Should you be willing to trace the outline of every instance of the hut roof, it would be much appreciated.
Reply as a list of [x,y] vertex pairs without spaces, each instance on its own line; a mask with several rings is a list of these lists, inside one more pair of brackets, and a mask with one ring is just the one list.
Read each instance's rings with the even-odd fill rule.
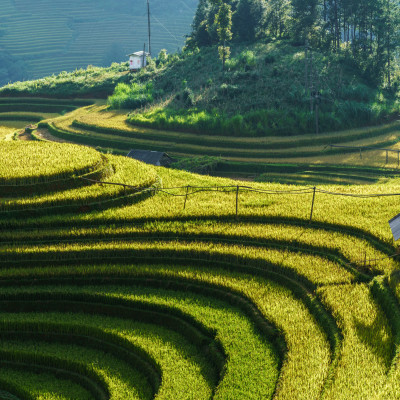
[[[128,54],[128,57],[133,56],[137,56],[142,57],[144,52],[142,51],[138,51],[140,52],[136,52],[134,53]],[[145,51],[145,55],[148,56],[151,54],[146,52]]]

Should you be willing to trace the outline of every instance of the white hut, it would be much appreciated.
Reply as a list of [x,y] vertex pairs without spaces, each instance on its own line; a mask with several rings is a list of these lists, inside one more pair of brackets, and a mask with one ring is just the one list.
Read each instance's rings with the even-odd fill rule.
[[138,70],[144,67],[146,67],[147,63],[147,56],[149,56],[149,53],[142,51],[138,51],[140,52],[136,52],[129,55],[129,69],[132,71]]

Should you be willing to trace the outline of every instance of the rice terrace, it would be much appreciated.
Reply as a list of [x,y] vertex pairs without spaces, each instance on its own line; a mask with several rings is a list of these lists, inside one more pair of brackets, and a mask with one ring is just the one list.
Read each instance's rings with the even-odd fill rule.
[[[399,242],[400,186],[400,1],[272,0],[127,1],[69,2],[41,0],[38,4],[17,0],[0,5],[0,134],[0,400],[203,400],[299,400],[388,400],[400,398],[400,250]],[[20,56],[32,56],[28,69],[21,67]],[[138,20],[132,31],[126,31],[132,14]],[[119,41],[125,53],[107,51]],[[22,24],[28,35],[20,35]]]

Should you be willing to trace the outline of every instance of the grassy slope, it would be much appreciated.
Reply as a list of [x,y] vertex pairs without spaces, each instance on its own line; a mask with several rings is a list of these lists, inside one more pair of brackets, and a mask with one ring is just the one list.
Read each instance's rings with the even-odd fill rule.
[[[190,53],[182,60],[166,67],[154,77],[155,88],[164,91],[165,95],[145,110],[139,110],[132,115],[132,123],[156,127],[164,127],[174,130],[190,131],[242,136],[282,136],[300,133],[310,133],[314,131],[314,117],[310,112],[309,96],[305,93],[305,78],[304,49],[284,42],[277,41],[269,44],[259,43],[248,45],[232,44],[232,58],[228,63],[226,72],[222,74],[216,48],[205,48],[198,52]],[[390,99],[362,79],[350,62],[342,60],[338,55],[329,55],[313,52],[313,81],[320,91],[322,96],[320,107],[320,131],[328,131],[381,122],[391,114],[398,112],[398,104],[394,98]],[[198,112],[204,110],[215,117],[215,126],[198,122],[195,117],[190,120],[190,113],[186,110],[191,107]],[[191,92],[191,101],[194,105],[189,105],[182,94],[182,89],[185,85]],[[224,125],[221,119],[235,117],[233,121]],[[165,108],[170,111],[162,115]],[[174,109],[177,114],[174,120]]]

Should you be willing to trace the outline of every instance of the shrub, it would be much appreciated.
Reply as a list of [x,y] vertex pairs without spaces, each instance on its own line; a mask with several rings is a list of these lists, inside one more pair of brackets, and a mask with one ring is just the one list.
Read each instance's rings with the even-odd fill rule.
[[253,51],[249,50],[245,50],[240,54],[239,59],[242,64],[245,65],[245,70],[247,66],[249,68],[254,68],[256,65],[256,57]]
[[184,158],[172,164],[171,167],[177,169],[185,170],[191,172],[199,173],[204,174],[208,174],[216,170],[221,163],[222,163],[222,159],[220,157],[202,156],[203,157],[198,157]]
[[157,60],[159,64],[163,65],[163,64],[167,63],[168,59],[167,49],[163,49],[161,50],[160,51]]
[[115,90],[113,95],[108,98],[108,105],[113,109],[120,109],[124,108],[135,109],[139,108],[153,101],[153,84],[150,82],[146,84],[142,84],[134,83],[130,85],[122,83],[118,84]]

